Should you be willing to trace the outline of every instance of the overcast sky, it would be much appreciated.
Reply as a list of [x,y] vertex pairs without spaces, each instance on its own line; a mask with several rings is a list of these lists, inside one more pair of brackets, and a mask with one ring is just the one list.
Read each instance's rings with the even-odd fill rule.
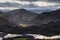
[[[3,7],[14,7],[14,8],[30,8],[31,9],[31,8],[40,8],[41,9],[41,7],[49,7],[50,8],[52,6],[52,8],[54,8],[55,9],[56,7],[60,8],[60,0],[0,0],[0,7],[4,6]],[[0,9],[5,9],[5,8],[0,8]],[[13,8],[11,8],[12,10]],[[7,8],[6,8],[7,9]]]
[[[0,0],[0,2],[16,2],[22,4],[31,4],[28,2],[31,2],[39,6],[45,6],[43,5],[48,6],[50,5],[50,4],[54,6],[55,5],[59,5],[60,4],[60,0]],[[20,2],[17,2],[18,1]],[[25,2],[22,2],[23,1]]]
[[58,2],[56,3],[60,2],[60,0],[19,0],[22,1],[41,1],[52,2]]

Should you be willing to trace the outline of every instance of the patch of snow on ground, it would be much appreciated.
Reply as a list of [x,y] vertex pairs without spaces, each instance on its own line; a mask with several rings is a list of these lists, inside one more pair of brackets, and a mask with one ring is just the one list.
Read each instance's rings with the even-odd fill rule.
[[[27,35],[32,36],[36,39],[56,39],[60,38],[60,35],[57,35],[49,37],[38,34],[25,34],[27,37]],[[4,38],[13,37],[20,36],[24,36],[21,34],[9,34],[5,36],[4,37]]]

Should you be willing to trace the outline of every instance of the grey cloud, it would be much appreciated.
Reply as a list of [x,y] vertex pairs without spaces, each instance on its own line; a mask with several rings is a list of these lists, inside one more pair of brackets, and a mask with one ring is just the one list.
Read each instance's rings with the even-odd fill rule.
[[30,1],[28,2],[35,1],[41,1],[52,2],[60,2],[60,0],[19,0],[22,1]]
[[21,1],[40,1],[38,0],[18,0]]
[[14,7],[21,8],[19,7],[26,8],[33,8],[40,7],[36,5],[31,3],[29,4],[25,4],[21,3],[23,4],[15,3],[5,2],[7,3],[0,3],[0,7]]
[[51,2],[55,2],[60,3],[60,0],[47,0],[45,1]]

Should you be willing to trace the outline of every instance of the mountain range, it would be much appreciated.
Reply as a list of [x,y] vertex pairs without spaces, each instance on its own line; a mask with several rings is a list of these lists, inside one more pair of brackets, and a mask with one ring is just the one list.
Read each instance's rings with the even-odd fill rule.
[[[37,14],[24,9],[16,9],[18,10],[14,10],[9,12],[2,13],[4,12],[0,12],[1,17],[0,18],[1,21],[0,22],[2,25],[0,25],[0,31],[2,31],[8,33],[13,33],[14,35],[14,33],[19,34],[39,34],[47,36],[58,35],[60,35],[60,31],[59,33],[60,29],[60,9],[59,9],[55,11],[48,12],[44,12],[40,14]],[[2,22],[2,20],[3,20],[3,21]],[[12,32],[12,31],[13,31],[14,32]]]

